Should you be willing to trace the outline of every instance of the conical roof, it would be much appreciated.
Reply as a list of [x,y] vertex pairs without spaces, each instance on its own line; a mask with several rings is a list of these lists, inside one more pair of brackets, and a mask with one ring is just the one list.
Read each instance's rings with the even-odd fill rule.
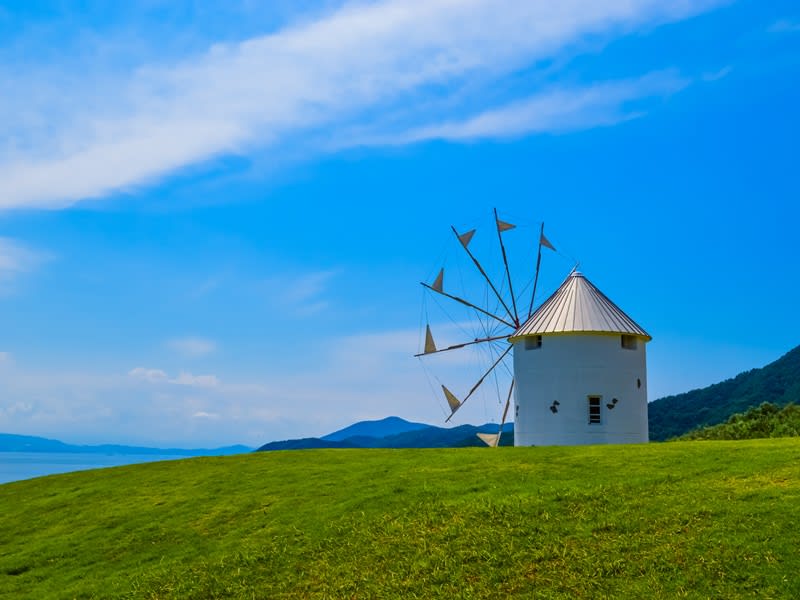
[[543,303],[531,316],[510,338],[512,342],[527,336],[572,333],[609,333],[633,335],[649,341],[652,337],[629,317],[596,287],[580,272],[574,271],[566,279],[554,294]]

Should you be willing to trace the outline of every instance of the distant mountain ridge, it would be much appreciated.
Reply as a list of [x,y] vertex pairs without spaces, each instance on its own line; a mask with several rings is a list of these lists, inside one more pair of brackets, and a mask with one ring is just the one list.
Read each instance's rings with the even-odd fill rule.
[[161,455],[190,456],[202,456],[227,455],[251,452],[252,448],[242,445],[238,445],[209,449],[200,449],[158,448],[110,444],[96,445],[72,445],[56,440],[42,437],[0,433],[0,452],[32,452],[94,454]]
[[355,437],[364,437],[381,438],[427,428],[432,426],[426,424],[411,422],[396,416],[391,416],[380,420],[364,421],[358,422],[335,432],[323,436],[319,439],[330,441],[340,441]]
[[800,345],[777,360],[763,367],[744,372],[731,379],[700,389],[655,400],[649,404],[649,418],[650,440],[660,441],[683,435],[697,428],[724,423],[734,414],[742,413],[767,401],[781,408],[791,403],[800,404]]
[[[485,424],[480,426],[466,425],[450,428],[444,428],[407,421],[398,417],[389,417],[378,421],[363,421],[319,438],[309,438],[271,442],[260,447],[257,451],[265,451],[322,448],[436,448],[482,446],[486,445],[477,437],[477,433],[497,433],[499,424]],[[513,445],[513,422],[504,425],[501,446]],[[374,433],[379,435],[363,435],[363,432]],[[380,434],[387,431],[398,433]]]

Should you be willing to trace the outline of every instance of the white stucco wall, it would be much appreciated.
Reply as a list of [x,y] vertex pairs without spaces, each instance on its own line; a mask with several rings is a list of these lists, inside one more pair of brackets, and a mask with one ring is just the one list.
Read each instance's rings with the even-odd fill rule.
[[[524,339],[514,342],[515,402],[515,446],[638,443],[648,442],[647,384],[646,375],[646,342],[638,338],[636,350],[623,349],[619,334],[566,334],[543,336],[541,348],[526,350]],[[589,424],[589,396],[601,396],[601,423]],[[557,399],[559,412],[553,413],[550,408]],[[607,407],[615,397],[617,401],[612,410]]]

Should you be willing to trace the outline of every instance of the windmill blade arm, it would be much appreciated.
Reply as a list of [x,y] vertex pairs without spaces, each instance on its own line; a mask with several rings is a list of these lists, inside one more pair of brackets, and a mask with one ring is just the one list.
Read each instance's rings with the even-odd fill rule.
[[490,447],[499,447],[503,432],[503,429],[509,408],[514,385],[514,380],[512,380],[509,390],[507,399],[503,413],[501,423],[497,434],[479,433],[476,435]]
[[[462,246],[483,277],[486,281],[505,310],[511,320],[517,323],[517,320],[514,315],[493,283],[480,263],[467,246],[462,243]],[[455,228],[451,226],[451,228],[456,237],[461,241],[461,237]],[[515,327],[515,324],[510,326]]]
[[503,413],[501,423],[501,434],[502,432],[502,428],[505,423],[510,406],[510,403],[515,383],[515,379],[512,379],[509,389],[507,400]]
[[420,282],[422,286],[434,292],[449,298],[458,302],[492,318],[499,322],[512,328],[516,329],[515,325],[501,318],[494,314],[487,311],[468,301],[443,291],[439,290],[424,282]]
[[535,275],[528,314],[528,319],[531,317],[534,311],[534,306],[539,273],[541,265],[542,247],[542,239],[544,239],[544,223],[542,221],[540,231],[540,238],[538,246]]
[[429,352],[425,352],[413,355],[417,357],[459,349],[471,345],[482,343],[507,339],[508,335],[504,335],[500,336],[496,336],[477,339],[467,342],[457,344],[444,348]]
[[[510,351],[512,348],[511,344],[497,359],[493,364],[472,387],[464,399],[460,402],[459,409],[467,401],[482,384],[488,376],[497,366]],[[444,422],[448,422],[456,412],[454,410],[453,412]]]
[[519,324],[519,317],[512,282],[505,246],[502,237],[502,233],[501,222],[495,207],[494,212],[495,221],[497,225],[497,233],[507,279],[509,287],[509,291],[511,298],[513,311],[513,315],[515,323]]
[[500,446],[500,441],[502,437],[503,432],[503,428],[505,424],[509,409],[513,391],[515,383],[515,379],[512,379],[509,390],[501,421],[500,427],[497,435],[497,439],[496,446]]

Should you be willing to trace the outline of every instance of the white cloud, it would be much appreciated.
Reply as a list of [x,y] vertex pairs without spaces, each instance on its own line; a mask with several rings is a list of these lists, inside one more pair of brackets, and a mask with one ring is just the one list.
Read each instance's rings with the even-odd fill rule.
[[151,383],[158,383],[168,381],[168,376],[164,371],[156,369],[147,369],[142,367],[138,367],[131,370],[128,375],[133,378],[145,381]]
[[216,343],[208,339],[197,337],[187,337],[170,340],[166,343],[170,348],[182,356],[191,358],[205,356],[212,353],[216,350]]
[[208,419],[219,419],[220,415],[215,413],[210,413],[203,411],[198,411],[192,415],[193,418]]
[[141,367],[137,367],[128,372],[128,376],[136,380],[146,382],[152,384],[166,384],[206,388],[215,387],[220,383],[217,377],[213,375],[196,375],[186,372],[181,371],[177,377],[170,378],[165,371],[158,369],[149,369]]
[[[425,131],[421,123],[439,122],[443,113],[461,112],[461,123],[481,130],[492,119],[511,136],[510,123],[502,123],[501,109],[468,108],[459,104],[459,93],[467,82],[480,102],[483,90],[493,90],[510,74],[578,49],[588,37],[594,42],[666,22],[684,19],[719,4],[724,0],[611,0],[587,3],[582,0],[523,2],[515,0],[387,0],[380,2],[348,4],[322,18],[240,42],[212,45],[206,53],[169,65],[146,65],[99,82],[80,73],[64,73],[53,84],[47,70],[26,69],[26,75],[0,76],[3,89],[47,88],[39,95],[19,94],[0,103],[0,135],[11,141],[0,149],[0,207],[58,207],[150,182],[184,167],[225,154],[250,152],[288,142],[301,143],[303,133],[322,132],[340,148],[349,145],[342,135],[356,123],[369,123],[374,136],[381,137],[411,129]],[[617,115],[607,101],[600,102],[601,116],[591,117],[589,104],[580,105],[577,119],[555,110],[552,122],[534,118],[518,105],[528,122],[518,133],[580,127],[606,124]],[[380,115],[394,114],[400,124],[389,125]]]
[[195,375],[185,372],[181,372],[176,378],[168,380],[170,384],[205,388],[216,387],[220,383],[217,377],[213,375]]

